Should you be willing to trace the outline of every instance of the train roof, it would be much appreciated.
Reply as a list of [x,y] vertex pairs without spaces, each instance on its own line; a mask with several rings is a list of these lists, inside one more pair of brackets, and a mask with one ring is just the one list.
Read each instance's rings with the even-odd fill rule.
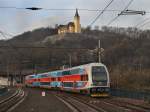
[[104,64],[100,63],[88,63],[90,64],[86,64],[82,65],[69,68],[63,70],[61,71],[67,70],[79,68],[82,68],[90,66],[106,66]]
[[104,64],[100,63],[88,63],[90,64],[86,64],[82,65],[69,68],[66,69],[53,71],[43,73],[28,75],[31,76],[37,76],[35,75],[41,76],[46,74],[50,75],[54,75],[59,72],[63,72],[63,71],[75,69],[80,68],[82,69],[89,66],[106,66]]
[[32,75],[28,75],[25,77],[34,76],[35,76],[35,74],[30,74]]

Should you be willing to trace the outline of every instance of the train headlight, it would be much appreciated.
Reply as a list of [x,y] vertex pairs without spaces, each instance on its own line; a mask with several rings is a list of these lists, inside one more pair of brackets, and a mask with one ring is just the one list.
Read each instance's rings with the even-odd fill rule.
[[103,88],[98,88],[97,91],[100,92],[104,92],[106,90]]
[[97,91],[100,92],[101,92],[101,88],[98,88]]
[[92,88],[91,91],[94,92],[96,91],[96,88]]

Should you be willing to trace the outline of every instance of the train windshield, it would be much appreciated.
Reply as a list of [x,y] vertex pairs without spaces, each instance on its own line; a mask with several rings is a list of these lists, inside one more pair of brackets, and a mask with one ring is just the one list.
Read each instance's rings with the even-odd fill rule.
[[106,70],[104,66],[93,66],[92,69],[92,76],[93,82],[103,82],[107,81],[107,74]]

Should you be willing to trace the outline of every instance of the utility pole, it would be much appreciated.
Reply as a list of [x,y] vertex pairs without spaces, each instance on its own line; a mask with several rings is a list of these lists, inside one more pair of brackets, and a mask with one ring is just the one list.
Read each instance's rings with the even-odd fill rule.
[[100,39],[98,42],[98,60],[100,64],[101,62],[101,50]]
[[7,79],[8,77],[7,81],[8,87],[9,85],[9,61],[7,59],[7,64],[6,68],[7,74]]
[[37,66],[38,65],[34,64],[34,74],[37,74]]
[[70,58],[72,58],[70,53],[69,56],[69,65],[71,68],[72,64],[72,59]]

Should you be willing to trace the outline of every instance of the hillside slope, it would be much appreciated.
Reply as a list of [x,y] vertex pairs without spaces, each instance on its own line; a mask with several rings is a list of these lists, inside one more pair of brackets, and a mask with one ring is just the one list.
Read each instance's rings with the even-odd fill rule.
[[[122,88],[126,87],[131,88],[149,88],[150,84],[150,58],[149,60],[150,54],[150,30],[145,31],[129,28],[130,29],[114,28],[106,28],[106,27],[101,30],[94,30],[86,29],[80,34],[74,34],[56,35],[57,31],[54,29],[44,29],[36,30],[32,32],[25,33],[19,36],[13,38],[6,42],[8,45],[8,42],[12,43],[14,46],[18,46],[14,49],[15,48],[4,49],[6,48],[0,48],[0,52],[4,55],[0,55],[1,66],[7,67],[6,66],[9,61],[9,66],[10,70],[14,71],[16,69],[22,70],[25,69],[35,69],[35,65],[38,71],[49,70],[52,68],[59,67],[65,64],[69,65],[69,57],[71,56],[72,67],[73,66],[93,62],[98,62],[98,57],[96,49],[98,45],[98,40],[101,40],[101,46],[104,50],[101,55],[103,63],[107,65],[111,74],[112,85]],[[7,69],[2,67],[2,71]],[[18,47],[23,46],[25,47]]]

